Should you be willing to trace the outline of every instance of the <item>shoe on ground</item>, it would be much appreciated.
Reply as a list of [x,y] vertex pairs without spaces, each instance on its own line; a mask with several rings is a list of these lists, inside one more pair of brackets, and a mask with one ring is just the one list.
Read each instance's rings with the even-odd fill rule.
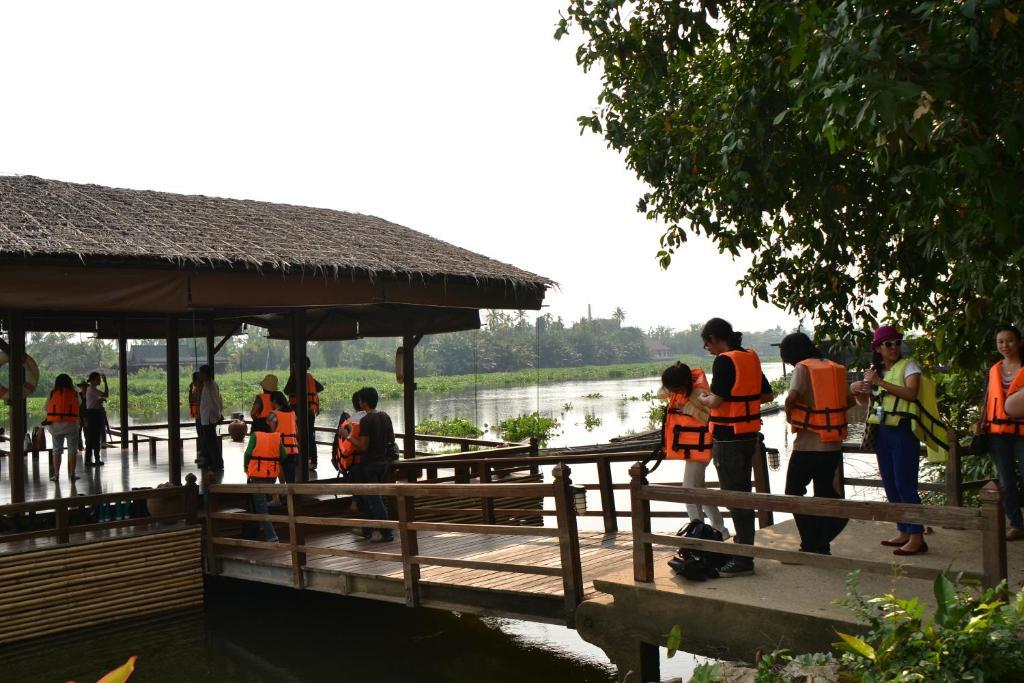
[[93,466],[93,462],[88,460],[85,462],[85,466],[87,467],[91,467]]
[[1024,529],[1020,528],[1010,528],[1006,534],[1006,541],[1014,541],[1024,539]]
[[374,530],[369,538],[370,541],[379,543],[386,542],[390,542],[394,540],[393,535],[385,535],[379,530]]
[[362,540],[369,540],[370,537],[368,537],[363,533],[361,529],[354,528],[350,529],[350,533]]
[[94,464],[97,466],[103,466],[105,463],[99,459],[98,458]]
[[754,563],[750,560],[736,558],[732,558],[724,565],[717,570],[721,578],[728,578],[754,574]]
[[76,481],[80,478],[76,475],[72,474],[73,475],[69,475],[69,480],[72,481]]
[[56,482],[58,479],[57,475],[53,475],[49,478],[51,482]]

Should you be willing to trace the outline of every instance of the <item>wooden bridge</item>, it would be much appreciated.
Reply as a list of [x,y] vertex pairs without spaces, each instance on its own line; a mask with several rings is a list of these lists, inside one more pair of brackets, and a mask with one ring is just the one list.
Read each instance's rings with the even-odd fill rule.
[[[842,592],[842,577],[853,568],[891,587],[895,571],[905,592],[929,595],[928,580],[950,567],[991,586],[1008,577],[1014,589],[1024,580],[1024,547],[1012,547],[1008,563],[998,488],[983,489],[981,508],[892,505],[873,501],[820,499],[702,489],[648,482],[645,469],[637,463],[627,480],[615,481],[613,463],[636,462],[644,453],[633,450],[532,454],[529,448],[498,448],[397,462],[394,483],[376,485],[326,482],[279,485],[211,484],[201,493],[194,480],[181,487],[46,500],[0,507],[0,518],[19,525],[0,536],[0,587],[6,575],[13,581],[44,561],[51,584],[65,586],[60,599],[29,607],[0,598],[0,611],[19,624],[42,617],[40,630],[0,632],[0,642],[93,622],[68,617],[85,597],[69,579],[78,566],[61,557],[46,557],[47,552],[79,553],[95,558],[134,539],[150,543],[162,536],[178,539],[164,559],[134,561],[132,600],[110,613],[121,618],[182,606],[163,592],[141,605],[140,599],[155,581],[193,587],[200,573],[431,608],[565,624],[604,649],[620,667],[652,674],[658,644],[671,626],[699,614],[704,634],[685,633],[691,646],[703,653],[748,658],[768,641],[800,649],[820,646],[837,624],[854,629],[848,618],[825,606]],[[695,541],[652,532],[652,519],[684,516],[682,505],[689,502],[756,509],[760,525],[755,546]],[[670,575],[663,560],[681,546],[760,558],[758,574],[739,581],[690,584]],[[774,524],[773,514],[828,514],[856,520],[834,546],[834,557],[797,552],[798,537],[792,520]],[[894,560],[876,545],[896,520],[924,522],[937,528],[931,554]],[[388,521],[370,521],[354,514],[353,494],[383,495],[394,512]],[[273,522],[282,541],[271,544],[246,537],[244,527],[263,521]],[[744,614],[756,631],[708,629],[727,612]],[[393,542],[372,543],[349,533],[352,527],[389,528],[397,536]],[[132,512],[142,500],[149,506],[142,514],[100,520],[95,510],[123,502]],[[267,515],[251,513],[248,501],[254,492],[277,498]],[[603,531],[579,530],[578,517],[600,517]],[[795,596],[784,588],[810,581],[822,590]],[[579,475],[593,466],[597,481],[573,485],[571,467]],[[629,509],[617,509],[615,491],[629,489]],[[600,509],[585,505],[586,490],[596,491]],[[953,502],[977,482],[960,483]],[[618,530],[621,518],[628,518],[628,531]],[[754,477],[767,490],[767,476]]]

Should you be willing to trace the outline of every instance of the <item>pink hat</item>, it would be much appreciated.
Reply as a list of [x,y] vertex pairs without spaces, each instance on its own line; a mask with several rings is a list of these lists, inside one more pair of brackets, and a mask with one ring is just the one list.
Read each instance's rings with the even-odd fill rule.
[[874,351],[885,341],[902,339],[902,334],[894,327],[885,325],[879,327],[875,332],[871,343],[871,347]]

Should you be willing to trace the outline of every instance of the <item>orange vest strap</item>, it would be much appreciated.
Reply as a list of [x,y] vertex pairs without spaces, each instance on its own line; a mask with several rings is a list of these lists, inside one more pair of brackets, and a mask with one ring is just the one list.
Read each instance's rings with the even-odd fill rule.
[[1003,389],[1001,370],[1001,362],[996,362],[989,370],[985,409],[983,423],[989,433],[998,434],[1008,434],[1016,436],[1024,435],[1024,420],[1010,418],[1005,411],[1005,405],[1006,397],[1024,387],[1024,367],[1019,371],[1007,390]]

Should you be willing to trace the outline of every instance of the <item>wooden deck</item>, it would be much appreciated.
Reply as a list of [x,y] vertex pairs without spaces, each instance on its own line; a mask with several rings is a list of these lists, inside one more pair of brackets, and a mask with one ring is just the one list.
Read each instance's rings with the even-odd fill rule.
[[[486,615],[533,619],[553,623],[564,623],[562,578],[558,577],[456,567],[423,566],[420,580],[423,606],[454,609]],[[560,568],[559,539],[551,537],[420,531],[418,536],[420,554],[461,561]],[[402,562],[321,555],[315,557],[310,549],[303,575],[308,589],[400,603],[405,603]],[[595,597],[594,579],[632,568],[632,543],[630,533],[579,532],[585,599]],[[292,586],[292,561],[290,552],[225,546],[217,554],[219,572],[222,576]],[[327,548],[401,554],[400,542],[370,543],[348,532],[308,533],[305,545]],[[666,550],[658,552],[659,558],[667,559],[672,551]]]

